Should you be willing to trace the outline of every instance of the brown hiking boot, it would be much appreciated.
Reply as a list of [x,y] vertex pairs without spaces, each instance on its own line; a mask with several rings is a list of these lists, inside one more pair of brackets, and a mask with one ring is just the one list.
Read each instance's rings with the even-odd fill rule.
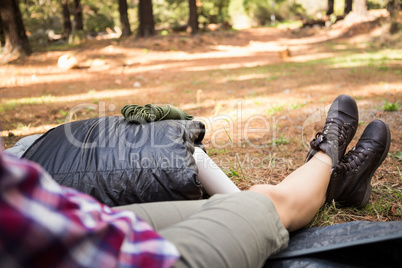
[[367,205],[370,197],[372,188],[370,184],[373,174],[385,159],[388,153],[390,145],[391,137],[389,126],[384,122],[377,119],[370,123],[366,128],[356,146],[345,155],[337,166],[333,169],[327,192],[326,202],[339,201],[345,206],[352,206],[362,208]]
[[357,105],[354,99],[347,95],[339,95],[333,102],[330,107],[324,127],[322,132],[318,132],[315,137],[310,143],[311,148],[308,153],[306,158],[306,162],[310,160],[318,151],[323,151],[332,158],[332,167],[334,168],[342,158],[344,155],[348,145],[354,136],[358,125],[358,110]]

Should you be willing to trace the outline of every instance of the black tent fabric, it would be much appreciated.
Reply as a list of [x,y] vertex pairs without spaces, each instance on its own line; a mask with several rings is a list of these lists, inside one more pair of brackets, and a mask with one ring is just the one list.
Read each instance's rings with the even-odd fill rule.
[[202,141],[205,134],[205,127],[203,123],[197,121],[179,120],[169,120],[144,124],[131,124],[125,121],[122,116],[110,116],[66,123],[50,130],[33,143],[22,157],[39,163],[59,184],[70,187],[91,195],[101,202],[110,206],[115,206],[146,202],[175,200],[202,199],[205,193],[198,179],[198,170],[193,155],[195,146],[203,148]]
[[402,221],[380,222],[357,221],[329,226],[304,229],[291,234],[288,248],[281,252],[269,258],[264,266],[276,268],[281,267],[402,267]]

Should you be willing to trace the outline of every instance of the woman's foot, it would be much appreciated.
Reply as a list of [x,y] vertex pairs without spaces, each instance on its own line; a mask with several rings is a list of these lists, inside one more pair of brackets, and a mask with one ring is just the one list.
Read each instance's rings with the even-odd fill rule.
[[355,147],[346,154],[332,172],[327,192],[326,202],[330,202],[333,200],[340,202],[345,206],[353,206],[361,208],[367,205],[370,197],[372,188],[370,184],[372,176],[387,156],[390,146],[391,136],[389,126],[381,120],[376,119],[367,126]]
[[348,145],[353,138],[356,132],[358,124],[358,110],[357,105],[354,99],[347,95],[339,95],[333,102],[330,107],[324,127],[322,132],[318,132],[315,137],[310,143],[311,149],[310,149],[306,158],[306,162],[310,160],[318,151],[323,151],[332,158],[332,168],[337,165],[344,155]]

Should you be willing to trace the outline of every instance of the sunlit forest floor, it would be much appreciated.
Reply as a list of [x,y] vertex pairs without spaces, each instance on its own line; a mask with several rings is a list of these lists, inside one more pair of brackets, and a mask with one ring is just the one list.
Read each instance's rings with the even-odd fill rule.
[[[242,190],[256,183],[277,183],[302,164],[312,135],[322,128],[325,117],[324,111],[338,94],[349,94],[356,99],[360,113],[359,129],[349,148],[354,145],[369,122],[376,118],[381,118],[390,124],[392,139],[389,155],[373,177],[373,193],[369,204],[364,210],[340,209],[338,203],[325,206],[310,226],[326,225],[354,220],[368,220],[377,221],[402,220],[401,134],[402,130],[402,50],[400,38],[386,35],[385,19],[354,25],[336,24],[331,28],[293,30],[277,28],[257,28],[235,31],[202,33],[194,37],[184,34],[171,34],[148,39],[94,40],[75,46],[52,46],[45,50],[38,49],[31,57],[0,67],[0,103],[1,133],[5,148],[11,147],[22,137],[36,133],[42,133],[69,120],[78,120],[118,114],[125,104],[169,104],[183,109],[205,123],[207,131],[204,141],[208,154]],[[78,59],[78,68],[67,70],[57,67],[58,58],[68,52]]]

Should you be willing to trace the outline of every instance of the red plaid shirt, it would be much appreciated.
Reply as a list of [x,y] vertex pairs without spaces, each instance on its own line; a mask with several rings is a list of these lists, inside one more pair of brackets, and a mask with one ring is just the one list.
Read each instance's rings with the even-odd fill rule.
[[38,165],[28,161],[14,158],[4,153],[0,153],[0,267],[132,267],[171,267],[179,257],[176,247],[168,241],[159,236],[149,225],[129,211],[116,211],[98,202],[91,197],[72,189],[60,186],[45,172]]

